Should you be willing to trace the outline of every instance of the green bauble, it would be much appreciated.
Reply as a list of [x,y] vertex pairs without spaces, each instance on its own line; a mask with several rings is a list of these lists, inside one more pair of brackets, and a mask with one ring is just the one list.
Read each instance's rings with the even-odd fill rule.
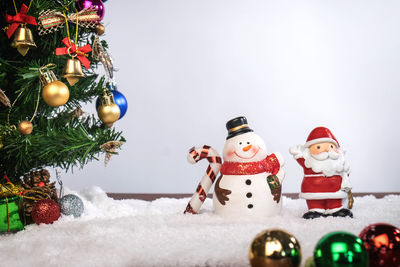
[[350,233],[338,231],[330,233],[321,238],[317,244],[314,250],[314,261],[317,267],[368,267],[368,258],[366,250],[362,241],[360,238]]
[[[20,200],[21,200],[19,196],[14,196],[16,197],[2,198],[0,200],[0,233],[7,232],[16,232],[24,229],[24,227],[21,221],[19,214],[19,204]],[[7,201],[8,203],[8,216],[7,213]]]

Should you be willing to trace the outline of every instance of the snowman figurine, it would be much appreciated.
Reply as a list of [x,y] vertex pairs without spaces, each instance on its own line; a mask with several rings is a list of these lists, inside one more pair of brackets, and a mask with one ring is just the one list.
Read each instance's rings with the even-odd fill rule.
[[266,146],[263,140],[249,128],[246,118],[242,116],[233,119],[227,122],[226,127],[228,131],[228,136],[223,151],[223,163],[220,170],[221,176],[216,180],[213,202],[215,213],[225,217],[266,217],[279,214],[282,205],[281,196],[281,187],[284,176],[283,168],[284,160],[280,153],[267,154]]

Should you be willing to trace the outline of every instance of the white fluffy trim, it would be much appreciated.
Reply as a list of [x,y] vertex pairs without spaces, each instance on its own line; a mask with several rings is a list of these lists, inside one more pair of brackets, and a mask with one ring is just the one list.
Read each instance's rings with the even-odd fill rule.
[[304,147],[308,147],[307,148],[314,144],[320,143],[324,143],[329,142],[336,144],[337,147],[339,147],[339,145],[334,139],[330,138],[318,138],[320,139],[315,139],[305,143]]
[[314,199],[343,199],[347,197],[347,195],[344,191],[338,190],[340,191],[329,193],[325,192],[317,193],[299,193],[299,197],[305,199],[313,200]]

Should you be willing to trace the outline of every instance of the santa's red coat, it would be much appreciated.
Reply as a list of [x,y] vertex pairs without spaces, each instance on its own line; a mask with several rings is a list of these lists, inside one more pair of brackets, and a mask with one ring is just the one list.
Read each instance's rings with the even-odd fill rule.
[[341,190],[342,179],[342,175],[335,175],[327,177],[322,173],[315,173],[312,169],[305,166],[305,158],[298,158],[297,161],[304,169],[304,175],[301,187],[301,192],[299,196],[302,198],[311,200],[314,199],[341,199],[346,198],[347,194]]

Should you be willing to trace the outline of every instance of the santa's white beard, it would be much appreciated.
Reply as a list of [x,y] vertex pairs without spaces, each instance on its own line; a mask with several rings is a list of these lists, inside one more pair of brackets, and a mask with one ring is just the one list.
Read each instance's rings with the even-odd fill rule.
[[308,148],[304,148],[302,157],[305,159],[305,166],[312,169],[316,173],[322,172],[326,176],[332,176],[336,174],[340,174],[344,172],[348,173],[350,168],[349,164],[347,162],[344,157],[344,151],[338,148],[338,153],[332,150],[329,152],[324,152],[317,154],[311,155]]

